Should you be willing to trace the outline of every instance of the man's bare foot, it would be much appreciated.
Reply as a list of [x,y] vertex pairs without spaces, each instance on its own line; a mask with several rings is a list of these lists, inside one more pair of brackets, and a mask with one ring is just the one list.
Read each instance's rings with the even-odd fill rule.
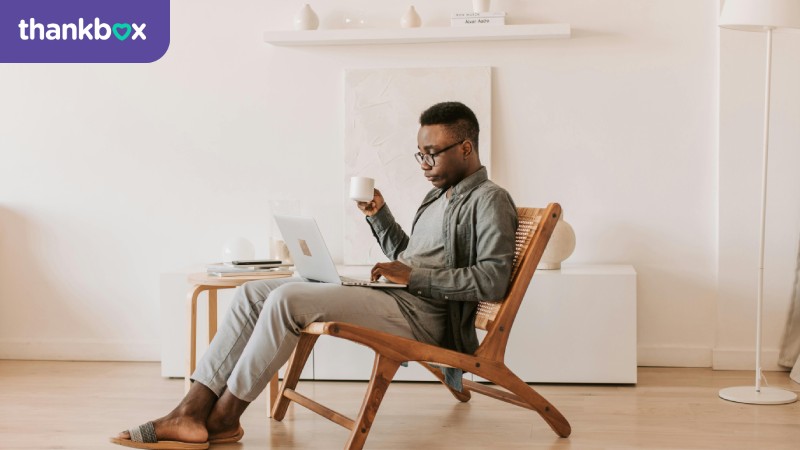
[[209,440],[215,440],[224,439],[239,435],[241,428],[239,420],[240,415],[232,414],[221,414],[219,410],[216,407],[212,412],[205,424],[205,428],[207,429]]
[[[158,441],[175,441],[191,443],[203,443],[208,441],[209,434],[206,429],[204,421],[199,420],[186,416],[174,416],[172,414],[153,421]],[[122,431],[117,437],[120,439],[130,439],[130,435],[128,431]]]
[[[153,422],[157,439],[161,441],[176,441],[190,443],[204,443],[208,441],[209,434],[205,424],[210,412],[217,400],[216,395],[208,388],[200,383],[194,382],[190,390],[177,407],[167,415],[154,421]],[[126,430],[118,435],[117,439],[130,439],[130,434]]]
[[[232,395],[230,391],[226,390],[213,407],[207,419],[205,424],[210,440],[217,441],[224,438],[226,442],[234,442],[241,438],[243,434],[240,423],[240,418],[243,413],[249,404],[248,402],[241,400]],[[228,438],[235,438],[237,438],[229,441]]]

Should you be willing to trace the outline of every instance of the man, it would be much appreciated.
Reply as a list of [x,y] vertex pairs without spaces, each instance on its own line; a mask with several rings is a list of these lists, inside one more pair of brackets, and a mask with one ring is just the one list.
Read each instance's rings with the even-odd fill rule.
[[372,201],[358,203],[383,251],[393,262],[375,264],[371,272],[372,280],[384,277],[390,281],[409,285],[407,290],[384,290],[305,282],[296,278],[249,282],[237,291],[230,310],[192,377],[194,383],[180,404],[166,416],[118,435],[111,442],[138,448],[149,448],[146,443],[158,441],[161,448],[167,448],[167,441],[175,442],[175,448],[206,448],[209,444],[239,441],[244,433],[238,421],[246,408],[264,389],[272,377],[289,358],[303,328],[314,321],[337,321],[348,322],[467,353],[473,353],[478,345],[474,319],[478,301],[501,299],[505,294],[510,277],[515,243],[516,209],[508,193],[488,179],[478,153],[479,124],[473,112],[460,102],[445,102],[433,106],[421,114],[416,158],[426,178],[435,187],[426,196],[415,217],[410,238],[396,223],[381,193],[376,189]]

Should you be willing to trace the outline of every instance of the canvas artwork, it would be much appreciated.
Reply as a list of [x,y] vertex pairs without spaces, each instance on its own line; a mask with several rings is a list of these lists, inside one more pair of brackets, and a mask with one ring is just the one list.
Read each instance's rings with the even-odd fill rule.
[[[461,101],[475,112],[481,127],[479,147],[482,162],[489,170],[491,159],[491,67],[455,67],[450,68],[374,69],[346,70],[345,76],[345,179],[343,196],[347,197],[351,176],[375,177],[375,187],[380,190],[398,222],[409,235],[414,215],[425,194],[434,187],[423,177],[420,166],[415,159],[419,114],[431,105],[444,101]],[[351,265],[369,265],[379,261],[386,261],[362,214],[348,198],[345,215],[343,263]]]

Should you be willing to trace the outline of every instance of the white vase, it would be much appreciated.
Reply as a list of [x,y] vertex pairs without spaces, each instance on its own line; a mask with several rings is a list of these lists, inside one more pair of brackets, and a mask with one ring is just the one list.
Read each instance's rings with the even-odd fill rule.
[[473,0],[473,12],[478,13],[489,12],[490,10],[491,0]]
[[223,262],[228,262],[240,260],[253,260],[255,251],[254,246],[248,239],[240,237],[236,237],[225,242],[222,251],[222,258]]
[[410,6],[406,12],[401,19],[401,28],[415,28],[420,27],[422,23],[421,19],[414,6]]
[[294,20],[294,28],[297,30],[316,30],[319,25],[319,20],[317,15],[310,6],[309,4],[304,4],[304,5],[295,17]]
[[562,216],[557,223],[552,235],[537,267],[540,270],[556,270],[561,268],[561,263],[569,257],[575,249],[576,239],[574,231],[570,224],[564,221]]

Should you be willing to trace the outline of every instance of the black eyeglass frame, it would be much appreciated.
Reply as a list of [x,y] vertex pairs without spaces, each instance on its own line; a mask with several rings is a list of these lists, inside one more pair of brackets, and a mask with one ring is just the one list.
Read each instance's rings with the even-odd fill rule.
[[424,162],[433,168],[435,165],[435,159],[434,157],[451,149],[466,142],[469,139],[464,139],[463,141],[457,142],[446,147],[434,153],[426,153],[418,152],[414,154],[415,158],[420,165]]

